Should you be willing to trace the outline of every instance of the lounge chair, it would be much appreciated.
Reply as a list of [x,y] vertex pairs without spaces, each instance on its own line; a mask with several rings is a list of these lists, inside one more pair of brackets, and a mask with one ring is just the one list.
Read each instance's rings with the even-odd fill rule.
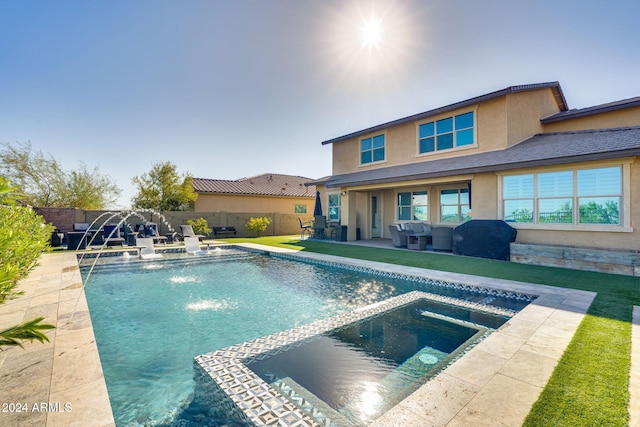
[[153,259],[162,258],[162,254],[156,253],[154,246],[154,239],[151,237],[144,238],[136,238],[136,246],[140,246],[140,259]]
[[185,237],[184,239],[185,247],[185,251],[190,254],[195,255],[202,255],[210,253],[208,250],[202,250],[200,246],[200,242],[199,238],[195,236]]
[[149,237],[153,238],[153,243],[166,243],[168,237],[159,235],[157,224],[151,222],[147,222],[144,224],[139,224],[135,226],[135,231],[142,235],[142,237]]
[[120,245],[120,246],[124,245],[125,239],[121,237],[120,230],[120,226],[113,224],[107,224],[103,226],[103,233],[104,243],[108,246],[115,246]]
[[301,217],[298,217],[300,227],[301,231],[301,240],[304,240],[304,235],[306,232],[308,236],[310,236],[312,232],[313,225],[309,222],[304,222]]
[[203,235],[195,234],[195,233],[192,226],[190,225],[180,225],[181,233],[184,241],[188,237],[196,237],[201,241],[206,237]]

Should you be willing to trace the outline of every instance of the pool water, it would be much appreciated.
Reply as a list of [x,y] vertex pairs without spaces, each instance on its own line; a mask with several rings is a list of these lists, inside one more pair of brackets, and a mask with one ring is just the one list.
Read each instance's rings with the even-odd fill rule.
[[[328,317],[416,289],[429,290],[425,284],[358,273],[344,269],[298,262],[247,253],[241,250],[225,249],[220,256],[166,256],[161,260],[115,259],[104,265],[94,265],[85,288],[95,334],[114,416],[118,426],[141,425],[224,425],[225,420],[204,420],[198,409],[190,406],[194,393],[193,358],[198,355]],[[468,298],[479,300],[487,296],[469,294]],[[81,267],[85,279],[90,267]],[[505,304],[515,304],[505,299]]]
[[[449,360],[449,356],[480,337],[487,331],[486,327],[431,316],[434,302],[421,300],[372,318],[318,336],[300,345],[294,346],[269,357],[248,361],[247,366],[265,381],[275,387],[294,391],[284,395],[293,397],[292,402],[299,398],[314,402],[314,410],[305,411],[311,418],[318,407],[333,420],[338,421],[341,426],[354,425],[365,425],[372,421],[408,395],[427,379],[430,373],[434,374]],[[495,316],[487,316],[493,324]]]

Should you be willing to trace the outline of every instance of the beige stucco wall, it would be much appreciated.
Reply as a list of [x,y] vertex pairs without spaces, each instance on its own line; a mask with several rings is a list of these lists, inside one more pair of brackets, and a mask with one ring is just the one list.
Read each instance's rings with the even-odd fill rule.
[[552,89],[548,88],[540,90],[514,93],[507,96],[507,115],[506,119],[508,123],[507,142],[509,146],[520,142],[544,130],[539,120],[561,111],[554,97]]
[[574,119],[551,123],[544,125],[544,132],[557,132],[583,130],[606,128],[613,128],[629,126],[640,126],[640,106],[632,108],[576,118]]
[[475,174],[472,180],[471,198],[472,204],[472,219],[494,219],[498,218],[498,197],[497,193],[498,189],[498,177],[493,173],[484,173],[480,174]]
[[281,197],[267,196],[237,195],[199,194],[194,207],[195,212],[242,212],[271,213],[275,212],[289,214],[295,214],[295,205],[303,205],[307,206],[307,215],[312,215],[315,202],[315,196],[310,198]]

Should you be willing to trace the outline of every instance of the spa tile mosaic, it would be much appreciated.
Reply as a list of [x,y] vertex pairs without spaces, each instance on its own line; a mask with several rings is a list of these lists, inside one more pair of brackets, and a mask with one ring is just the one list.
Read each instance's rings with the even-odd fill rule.
[[[195,357],[195,366],[197,382],[207,390],[195,394],[202,404],[221,398],[227,402],[221,407],[226,408],[226,416],[251,422],[256,425],[297,425],[302,426],[337,425],[326,415],[282,384],[269,385],[245,365],[253,360],[259,360],[273,355],[297,345],[301,345],[308,339],[330,331],[346,327],[363,320],[381,315],[391,310],[421,299],[433,300],[458,305],[462,302],[464,306],[475,310],[508,316],[513,314],[509,310],[473,303],[465,302],[451,298],[419,291],[413,291],[387,300],[329,318],[232,346]],[[295,405],[291,401],[298,403],[299,407],[314,415],[315,421]]]

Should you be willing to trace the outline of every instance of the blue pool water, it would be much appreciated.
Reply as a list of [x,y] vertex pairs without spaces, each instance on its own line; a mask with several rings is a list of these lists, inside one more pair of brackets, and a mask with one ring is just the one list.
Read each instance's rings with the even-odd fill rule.
[[[425,284],[364,274],[342,269],[262,256],[226,248],[221,256],[198,257],[165,255],[162,260],[145,261],[117,259],[112,263],[94,266],[85,289],[116,424],[120,426],[139,425],[199,425],[203,421],[197,409],[190,406],[194,389],[193,358],[198,355],[324,318],[416,289],[434,291]],[[468,294],[467,299],[481,300],[487,296]],[[519,308],[527,304],[504,300],[505,305],[521,304]],[[216,420],[212,423],[219,426],[225,420]],[[82,267],[84,278],[89,268]]]

